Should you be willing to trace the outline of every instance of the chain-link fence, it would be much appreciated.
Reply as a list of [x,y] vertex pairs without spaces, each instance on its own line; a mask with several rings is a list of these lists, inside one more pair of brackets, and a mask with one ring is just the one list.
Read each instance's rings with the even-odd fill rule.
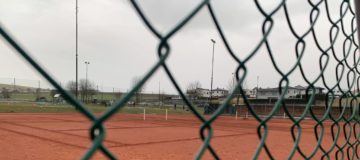
[[[187,106],[202,123],[199,127],[200,138],[203,142],[194,158],[199,160],[207,149],[215,159],[221,159],[210,143],[214,132],[212,124],[223,112],[234,96],[234,91],[239,89],[245,105],[240,108],[245,108],[249,115],[255,118],[258,123],[257,132],[259,139],[258,147],[254,152],[253,159],[257,159],[263,149],[270,159],[274,159],[273,154],[267,144],[267,139],[269,132],[268,122],[280,112],[290,119],[292,123],[290,131],[293,141],[292,148],[288,155],[289,160],[293,157],[295,153],[299,153],[304,159],[309,159],[319,152],[323,154],[322,159],[345,159],[359,159],[359,113],[358,109],[359,103],[357,98],[359,94],[359,64],[360,58],[358,50],[356,8],[354,2],[346,0],[340,1],[339,6],[329,6],[329,0],[308,1],[302,4],[311,8],[310,12],[302,13],[308,16],[307,23],[311,24],[302,26],[303,32],[299,32],[293,22],[291,13],[288,9],[288,1],[284,0],[274,1],[271,7],[264,8],[264,1],[254,0],[257,10],[263,17],[259,32],[263,35],[256,44],[248,44],[254,47],[245,57],[239,58],[238,53],[229,42],[221,24],[210,0],[203,0],[169,31],[163,34],[158,31],[143,11],[139,2],[135,0],[130,1],[139,16],[151,33],[158,38],[158,49],[156,53],[159,59],[148,71],[137,84],[116,102],[104,113],[97,117],[92,113],[80,102],[60,85],[40,66],[20,44],[21,40],[17,41],[6,30],[2,24],[0,28],[0,33],[6,42],[22,57],[60,92],[66,100],[74,106],[81,113],[93,122],[89,132],[91,136],[92,144],[82,159],[88,159],[98,150],[111,159],[117,159],[103,144],[106,133],[106,129],[103,124],[107,120],[118,110],[124,107],[142,85],[149,80],[157,70],[164,69],[167,75]],[[170,70],[167,63],[167,59],[171,53],[171,44],[169,40],[187,25],[193,18],[199,14],[200,10],[207,10],[211,19],[227,50],[227,54],[237,63],[235,88],[208,119],[196,110],[194,106],[181,89],[174,77],[175,73]],[[249,61],[260,52],[260,48],[264,48],[270,59],[273,67],[281,78],[278,82],[279,97],[263,114],[267,116],[260,116],[259,111],[249,101],[242,86],[248,72],[260,69],[248,67]],[[292,44],[285,43],[294,47],[292,53],[296,60],[292,67],[282,70],[274,57],[278,53],[272,49],[270,36],[277,36],[272,34],[276,22],[274,18],[278,13],[285,17],[287,26],[296,42]],[[298,69],[302,73],[298,78],[305,80],[307,86],[305,95],[306,103],[300,108],[295,108],[285,102],[290,82],[289,77]],[[316,123],[313,132],[317,140],[316,147],[307,155],[299,145],[302,134],[301,123],[305,118],[309,118]],[[308,44],[315,44],[316,50],[322,54],[312,56],[318,60],[319,74],[314,78],[309,78],[303,67],[307,65],[302,59],[305,54],[312,54],[312,51],[306,50]],[[317,83],[322,83],[326,90],[324,104],[321,110],[314,106],[315,87]],[[333,142],[330,148],[325,148],[321,145],[324,138],[324,121],[331,121],[332,125],[331,129]],[[330,60],[336,61],[336,69],[328,72],[335,72],[335,85],[329,85],[328,78],[325,74]],[[320,30],[328,32],[327,45],[321,42],[317,34]],[[330,24],[328,28],[318,28],[320,16]],[[339,139],[345,139],[346,143],[342,145],[338,144]],[[337,16],[331,14],[334,7],[337,11]],[[336,157],[329,157],[332,152],[336,152]],[[334,91],[340,91],[340,95],[335,95]],[[349,128],[343,130],[345,134],[340,134],[342,128]],[[346,85],[341,85],[343,81]],[[334,45],[338,43],[342,45]],[[336,111],[336,114],[331,114]]]

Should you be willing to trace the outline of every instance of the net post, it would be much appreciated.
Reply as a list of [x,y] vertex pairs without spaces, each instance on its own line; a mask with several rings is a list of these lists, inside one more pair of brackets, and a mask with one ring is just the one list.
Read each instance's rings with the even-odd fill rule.
[[238,112],[237,110],[235,116],[237,121],[238,118]]
[[168,110],[166,108],[166,112],[165,119],[168,120]]
[[146,110],[144,106],[143,116],[143,120],[147,119],[146,118]]

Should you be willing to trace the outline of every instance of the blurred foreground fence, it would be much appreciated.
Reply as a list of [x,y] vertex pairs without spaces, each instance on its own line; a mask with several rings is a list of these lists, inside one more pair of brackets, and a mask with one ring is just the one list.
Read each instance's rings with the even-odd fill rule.
[[[275,103],[264,112],[266,116],[260,116],[259,112],[264,109],[257,108],[250,104],[247,97],[243,96],[244,104],[240,112],[244,110],[258,121],[257,132],[259,139],[259,144],[253,155],[253,159],[257,159],[260,154],[266,154],[269,159],[275,159],[266,141],[269,130],[267,122],[281,112],[292,121],[292,128],[288,131],[292,134],[293,142],[292,150],[287,154],[290,160],[296,153],[301,155],[304,159],[310,159],[317,153],[321,153],[323,159],[359,159],[359,138],[360,134],[359,115],[359,103],[357,98],[359,94],[359,63],[360,59],[357,36],[357,18],[356,13],[360,8],[353,4],[359,1],[338,0],[338,5],[329,5],[330,0],[302,1],[301,5],[305,5],[310,8],[310,12],[300,13],[308,17],[303,23],[310,24],[299,27],[305,31],[300,33],[292,20],[291,11],[288,10],[288,0],[271,1],[270,8],[265,1],[253,0],[257,10],[262,16],[262,23],[258,32],[262,34],[257,43],[247,44],[254,47],[249,53],[238,53],[228,41],[226,35],[210,0],[203,0],[171,29],[165,33],[161,33],[154,26],[142,9],[140,4],[135,0],[130,0],[132,5],[148,29],[159,40],[157,53],[154,53],[159,59],[133,88],[104,113],[97,117],[92,113],[80,102],[57,83],[30,55],[30,51],[25,50],[20,44],[21,40],[17,40],[6,30],[4,25],[0,25],[0,33],[5,41],[52,85],[63,95],[65,99],[75,107],[93,123],[89,133],[93,142],[84,155],[83,159],[89,159],[98,150],[111,159],[116,159],[115,155],[110,152],[102,143],[106,135],[106,129],[102,124],[124,106],[142,85],[149,80],[157,70],[164,69],[176,89],[186,104],[193,113],[202,123],[199,130],[203,142],[194,157],[199,160],[207,149],[215,159],[220,159],[216,151],[211,145],[211,140],[214,132],[212,124],[222,113],[234,95],[235,90],[240,89],[241,94],[245,96],[242,84],[248,73],[261,69],[247,67],[250,60],[260,52],[260,48],[264,48],[270,58],[272,66],[281,77],[278,81],[278,91],[280,95]],[[184,94],[173,75],[176,74],[169,69],[166,62],[168,57],[171,53],[171,45],[169,40],[187,25],[193,18],[199,14],[200,10],[207,10],[210,17],[227,50],[227,54],[238,64],[235,70],[236,76],[236,87],[210,117],[206,118],[196,110],[194,106]],[[289,88],[289,76],[293,74],[296,69],[300,70],[301,74],[300,78],[307,83],[306,104],[295,111],[293,107],[284,103],[285,96]],[[276,36],[271,33],[276,26],[275,15],[283,15],[288,28],[296,42],[291,44],[285,40],[281,43],[293,46],[294,50],[288,53],[278,53],[272,49],[270,36]],[[305,154],[299,144],[302,135],[301,122],[306,118],[316,122],[313,133],[318,141],[311,153]],[[314,79],[310,79],[303,68],[308,65],[301,60],[305,54],[313,54],[311,50],[305,50],[312,43],[321,54],[312,56],[317,59],[320,72]],[[321,110],[313,106],[315,86],[316,83],[321,83],[326,89],[326,98]],[[280,69],[274,58],[275,54],[292,54],[296,59],[295,63],[285,71]],[[324,133],[324,121],[332,121],[331,129],[333,142],[331,148],[324,148],[322,144]],[[329,85],[325,71],[335,72],[336,85]],[[319,31],[326,31],[329,35],[326,40],[327,44],[322,43],[318,35]],[[325,19],[330,27],[318,28],[320,18]],[[327,70],[330,60],[336,62],[336,70]],[[341,94],[335,106],[335,90],[339,90]],[[342,146],[337,143],[340,138],[345,139],[346,143]],[[344,137],[339,137],[341,131],[345,132]],[[337,157],[329,157],[334,151]],[[345,87],[340,87],[341,82],[345,82]],[[246,55],[241,58],[237,55]],[[336,110],[336,114],[331,114]],[[337,11],[332,12],[333,8]],[[336,16],[331,13],[336,13]]]

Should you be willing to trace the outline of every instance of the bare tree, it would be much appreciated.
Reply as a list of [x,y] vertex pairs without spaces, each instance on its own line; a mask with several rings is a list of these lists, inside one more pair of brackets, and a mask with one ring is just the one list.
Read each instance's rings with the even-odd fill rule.
[[[235,85],[239,82],[235,81],[237,80],[233,78],[231,79],[230,79],[228,83],[227,88],[229,91],[233,89],[234,87],[235,89]],[[248,85],[246,79],[244,79],[242,85],[242,89],[244,90],[248,89]]]
[[119,90],[118,92],[114,92],[114,95],[116,99],[122,98],[121,97],[123,93],[122,94]]
[[36,101],[39,101],[40,97],[40,90],[42,89],[38,88],[35,90]]
[[198,81],[194,81],[190,83],[189,83],[187,87],[187,90],[194,90],[198,88],[201,88],[201,83]]
[[74,81],[69,81],[68,83],[67,81],[66,87],[69,92],[75,95],[76,91],[76,82]]
[[51,89],[49,94],[50,94],[51,97],[53,102],[54,102],[54,96],[59,93],[58,90],[54,89]]
[[11,98],[11,93],[7,88],[3,87],[1,91],[2,97],[5,98]]
[[[86,82],[86,79],[80,79],[78,87],[79,87],[79,92],[80,97],[83,102],[88,102],[92,96],[96,94],[97,91],[94,83],[88,80]],[[67,89],[73,94],[75,94],[76,90],[76,83],[73,81],[69,81],[66,86]]]
[[97,91],[94,83],[88,80],[84,79],[80,79],[79,84],[79,89],[82,101],[88,103],[92,96],[95,95]]
[[[235,88],[238,82],[233,78],[230,81],[229,79],[228,86],[228,90],[231,91]],[[239,103],[239,100],[241,95],[240,88],[237,88],[234,92],[234,96],[235,96],[237,100],[236,101],[236,105],[240,104]],[[247,89],[247,82],[245,79],[242,84],[242,88],[245,93]]]
[[[135,98],[134,107],[137,103],[141,102],[141,93],[143,93],[145,89],[145,84],[144,84],[136,91],[135,92]],[[134,87],[141,81],[141,77],[134,77],[132,80],[132,86]]]
[[189,83],[187,87],[187,91],[186,92],[190,99],[196,99],[200,97],[201,95],[199,94],[202,94],[197,91],[198,88],[201,88],[201,83],[198,81],[194,81],[190,83]]
[[162,107],[164,103],[166,92],[164,91],[159,92],[159,93],[158,97],[159,95],[158,100],[159,102],[158,103],[159,107]]
[[245,90],[249,89],[248,84],[246,79],[244,79],[242,84],[242,88]]
[[236,83],[233,78],[228,81],[227,89],[230,91],[234,89],[236,84],[234,83]]

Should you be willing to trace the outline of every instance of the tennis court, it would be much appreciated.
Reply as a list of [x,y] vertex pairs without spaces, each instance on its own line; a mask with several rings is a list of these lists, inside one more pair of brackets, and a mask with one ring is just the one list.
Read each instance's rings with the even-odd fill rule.
[[[79,159],[84,154],[91,144],[88,131],[91,123],[80,114],[74,113],[1,113],[0,120],[0,150],[5,154],[1,154],[0,159]],[[166,121],[164,115],[147,115],[145,121],[142,114],[117,114],[105,123],[107,131],[106,139],[104,142],[107,147],[121,159],[192,159],[202,144],[199,134],[198,129],[201,124],[196,118],[190,115],[169,115]],[[228,116],[224,116],[216,120],[213,126],[215,130],[211,144],[222,159],[250,159],[254,153],[259,142],[259,139],[256,133],[258,122],[251,118],[245,119]],[[293,146],[290,128],[292,124],[288,119],[273,119],[268,123],[269,129],[269,133],[266,143],[276,159],[285,159],[289,154]],[[302,131],[301,140],[299,145],[304,152],[309,154],[316,146],[316,142],[315,135],[313,130],[315,123],[309,120],[305,120],[301,123]],[[331,123],[324,122],[325,132],[324,139],[321,144],[325,149],[329,149],[333,142],[331,135]],[[99,151],[92,159],[107,159]],[[345,148],[351,148],[349,144],[341,144],[346,140],[340,139],[337,144],[340,146],[345,145]],[[318,149],[314,159],[319,159],[323,153]],[[263,150],[259,158],[262,159],[269,159]],[[207,150],[204,159],[213,159]],[[329,154],[334,158],[337,147]],[[294,159],[300,158],[299,154],[295,153]],[[350,135],[351,139],[350,142],[354,142],[354,135]],[[353,153],[352,148],[348,152]],[[339,137],[347,137],[343,135]],[[342,131],[343,128],[338,128]]]

